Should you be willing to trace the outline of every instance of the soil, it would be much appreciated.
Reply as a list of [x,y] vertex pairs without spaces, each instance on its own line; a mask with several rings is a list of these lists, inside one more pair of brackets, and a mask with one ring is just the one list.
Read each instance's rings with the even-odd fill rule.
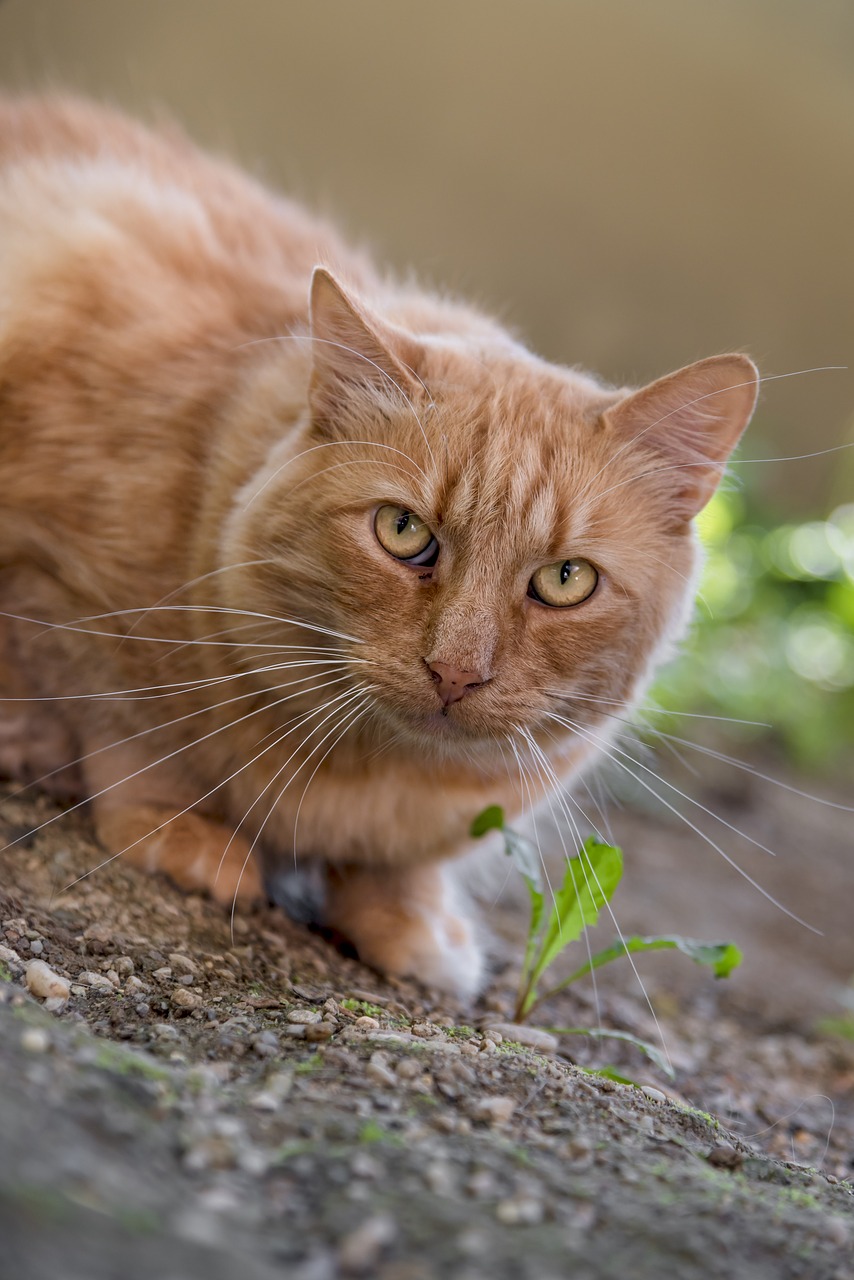
[[[619,913],[626,929],[735,936],[749,958],[728,983],[718,983],[683,957],[648,956],[642,972],[676,1076],[670,1081],[629,1045],[577,1036],[541,1037],[509,1027],[525,914],[514,900],[482,909],[501,955],[487,994],[470,1009],[409,984],[387,982],[272,908],[228,918],[217,905],[111,863],[65,888],[104,859],[80,813],[69,814],[2,851],[0,869],[0,1280],[87,1280],[377,1277],[381,1280],[558,1280],[745,1277],[852,1280],[854,1269],[854,1041],[831,1031],[821,1017],[845,1013],[835,998],[854,969],[850,908],[850,813],[812,806],[741,777],[734,791],[705,770],[700,794],[729,820],[771,830],[779,858],[765,885],[826,928],[819,940],[748,890],[723,862],[698,857],[697,839],[632,808],[617,833],[631,855]],[[604,1025],[656,1040],[657,1026],[630,970],[622,963],[601,974],[595,1002],[590,986],[556,998],[543,1012],[549,1026]],[[22,835],[58,812],[49,800],[9,792],[0,811],[6,841]],[[71,982],[70,997],[45,1004],[26,989],[26,965],[35,958]],[[606,1063],[637,1083],[625,1085],[587,1071]]]

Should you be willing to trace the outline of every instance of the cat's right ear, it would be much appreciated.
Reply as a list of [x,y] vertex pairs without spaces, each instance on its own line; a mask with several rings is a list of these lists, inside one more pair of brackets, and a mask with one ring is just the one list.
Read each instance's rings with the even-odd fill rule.
[[317,267],[313,272],[310,295],[310,326],[312,342],[312,370],[309,388],[309,402],[314,424],[325,434],[338,434],[347,422],[373,403],[410,402],[417,385],[409,364],[416,359],[415,343],[407,334],[372,315],[359,303],[352,299],[325,268]]

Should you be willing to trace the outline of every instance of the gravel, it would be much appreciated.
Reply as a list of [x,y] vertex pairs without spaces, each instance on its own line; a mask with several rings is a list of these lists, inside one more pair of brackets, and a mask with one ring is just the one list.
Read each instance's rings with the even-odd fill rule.
[[[323,1280],[362,1275],[385,1280],[451,1280],[651,1277],[848,1280],[854,1227],[854,1198],[849,1180],[854,1156],[854,1044],[796,1024],[765,1023],[723,1003],[713,982],[700,973],[693,996],[663,1002],[660,1017],[677,1078],[665,1080],[629,1044],[611,1043],[608,1061],[640,1088],[585,1073],[602,1062],[603,1043],[508,1024],[514,972],[510,965],[478,1008],[463,1008],[410,984],[385,982],[271,910],[236,917],[234,934],[217,906],[112,865],[56,896],[57,873],[68,883],[100,859],[83,824],[70,815],[32,841],[2,853],[0,921],[0,1227],[6,1267],[29,1280],[173,1277]],[[600,1005],[604,1023],[652,1039],[648,1009],[602,982]],[[563,997],[548,1014],[555,1025],[593,1024],[582,994]],[[19,828],[50,815],[17,799],[6,806]],[[47,973],[67,991],[51,1014]],[[518,956],[519,932],[506,951]]]

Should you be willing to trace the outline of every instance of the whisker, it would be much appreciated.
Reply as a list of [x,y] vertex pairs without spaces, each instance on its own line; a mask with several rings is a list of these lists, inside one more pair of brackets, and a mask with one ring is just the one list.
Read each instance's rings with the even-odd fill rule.
[[[633,957],[626,944],[624,936],[610,902],[604,891],[592,860],[586,852],[583,843],[579,838],[578,856],[589,892],[588,868],[615,929],[645,1002],[652,1017],[665,1059],[672,1070],[672,1064],[663,1031],[650,997],[643,982]],[[532,738],[532,744],[539,753],[559,799],[573,799],[563,790],[551,763]],[[589,938],[587,942],[588,958],[592,960]],[[564,811],[569,819],[569,812],[564,804]],[[597,1004],[597,1018],[600,1011]]]
[[[180,746],[167,754],[143,766],[134,772],[75,803],[68,808],[46,820],[37,826],[3,846],[3,851],[12,847],[23,839],[29,838],[61,818],[149,771],[219,734],[225,732],[265,711],[270,711],[275,707],[296,697],[302,696],[306,692],[313,692],[350,678],[346,673],[320,686],[316,686],[310,690],[300,690],[270,704],[265,704],[234,720],[229,721],[204,735]],[[216,708],[204,708],[170,723],[177,723],[181,720],[186,720],[197,714],[201,714],[253,695],[249,693],[218,704]],[[111,743],[106,746],[89,753],[76,763],[81,763],[107,750],[112,750],[123,743]],[[294,684],[304,683],[314,677],[310,676],[300,680],[293,681],[288,685],[283,685],[278,687],[289,687]],[[122,741],[126,742],[143,735],[139,732]],[[144,732],[154,732],[165,727],[161,725]],[[219,784],[211,792],[207,793],[203,800],[218,789]]]
[[[301,717],[299,716],[288,722],[288,726],[280,739],[275,742],[239,767],[224,779],[216,783],[216,785],[179,812],[171,815],[162,823],[157,826],[122,849],[111,855],[106,858],[94,868],[91,868],[80,876],[71,881],[65,888],[66,891],[84,879],[100,870],[128,852],[131,849],[167,827],[174,821],[188,813],[197,807],[240,774],[253,765],[268,751],[272,749],[283,739],[313,716],[320,713],[330,705],[330,701],[326,701],[321,707],[312,709]],[[137,775],[132,774],[113,785],[120,785]],[[224,728],[229,728],[240,721],[238,721],[223,727]],[[344,697],[349,691],[345,690],[339,697]],[[55,819],[51,819],[47,822],[40,825],[43,827]],[[290,699],[281,699],[282,703]],[[192,746],[196,745],[196,742],[187,745]],[[33,829],[37,832],[41,827]],[[65,815],[61,814],[55,816],[60,817]],[[16,840],[10,843],[13,844],[18,842]],[[219,733],[222,729],[214,731]],[[106,790],[113,789],[108,787]],[[248,719],[248,716],[242,719]]]
[[[755,385],[763,385],[768,382],[814,373],[834,371],[845,371],[848,366],[823,366],[775,375],[767,375],[714,390],[677,406],[646,426],[632,438],[621,445],[591,478],[576,497],[576,502],[581,500],[595,481],[618,457],[652,429],[686,409],[727,392]],[[709,461],[704,461],[693,465],[709,466]],[[775,459],[780,461],[797,459]],[[604,494],[612,491],[605,489]],[[806,457],[819,455],[801,455]],[[829,453],[834,450],[824,450]],[[599,493],[598,497],[605,496]]]
[[102,691],[86,694],[74,694],[43,696],[9,697],[0,693],[0,704],[73,702],[78,701],[157,701],[186,692],[198,692],[230,681],[275,671],[317,666],[333,666],[346,667],[353,663],[368,664],[368,659],[338,657],[325,659],[307,658],[215,676],[158,685],[141,686],[122,690]]
[[854,813],[854,807],[845,805],[797,788],[761,771],[741,760],[704,745],[653,729],[648,730],[657,736],[671,740],[707,756],[719,760],[793,794],[829,808],[844,812]]
[[[56,623],[0,611],[0,616],[11,620],[30,623],[42,627],[45,631],[61,630],[111,638],[166,644],[177,644],[188,643],[221,647],[258,648],[280,648],[281,646],[270,643],[258,644],[243,642],[237,645],[227,642],[167,638],[97,630],[78,625],[82,623],[154,611],[152,606],[147,609],[126,609],[80,618],[74,623]],[[183,612],[222,613],[266,620],[301,627],[336,638],[356,643],[365,643],[360,638],[319,625],[300,620],[222,606],[182,605],[159,606],[158,611],[171,612]]]
[[[266,794],[276,783],[290,763],[306,744],[311,735],[321,728],[327,721],[357,700],[364,692],[364,686],[346,691],[337,698],[328,703],[321,709],[325,710],[335,702],[341,702],[342,706],[335,706],[318,724],[313,726],[309,733],[295,748],[266,784],[235,827],[221,857],[214,882],[217,880],[228,852],[241,829],[249,816]],[[244,870],[271,816],[288,787],[306,763],[335,730],[335,725],[298,765],[295,771],[278,793],[256,833],[250,845],[244,864]]]
[[294,821],[293,838],[294,866],[297,866],[297,835],[299,819],[303,803],[311,783],[319,769],[330,753],[338,744],[348,730],[352,728],[361,716],[370,710],[370,703],[373,695],[371,690],[367,687],[367,696],[357,708],[358,714],[355,720],[351,720],[330,745],[320,758],[311,773],[300,798],[297,808]]
[[[553,714],[553,719],[571,729],[600,749],[606,757],[631,776],[642,787],[679,818],[708,844],[753,887],[768,901],[786,915],[818,936],[822,936],[820,931],[795,914],[776,899],[766,890],[710,837],[626,765],[616,758],[612,751],[599,740],[586,734],[582,727]],[[627,755],[615,747],[613,750],[622,755]]]
[[[560,841],[566,863],[569,868],[575,889],[575,863],[582,850],[583,844],[580,832],[556,784],[554,772],[531,734],[520,726],[515,726],[534,755],[534,761],[543,784],[552,819]],[[565,843],[560,825],[556,820],[552,803],[552,794],[557,801],[569,825],[571,834],[576,847],[576,857],[571,857]],[[601,1027],[601,1009],[597,979],[595,969],[591,968],[592,985],[597,1024]],[[592,962],[593,955],[589,932],[585,927],[582,934],[588,961]],[[589,883],[583,861],[579,864],[589,891]],[[562,930],[562,920],[558,925]]]

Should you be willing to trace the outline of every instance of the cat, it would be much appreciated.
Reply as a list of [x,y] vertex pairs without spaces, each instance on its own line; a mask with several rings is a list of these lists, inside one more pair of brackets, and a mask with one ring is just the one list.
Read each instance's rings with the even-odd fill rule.
[[0,763],[7,772],[89,800],[97,836],[110,854],[227,902],[263,897],[265,873],[318,863],[325,877],[325,919],[375,969],[469,997],[484,985],[483,946],[446,869],[470,844],[470,822],[489,803],[513,815],[569,783],[597,757],[615,710],[630,711],[687,626],[699,558],[691,521],[711,496],[755,406],[759,374],[745,354],[713,355],[638,390],[608,387],[588,373],[544,362],[480,310],[384,276],[321,221],[170,131],[153,132],[113,111],[69,97],[6,99],[0,105]]

